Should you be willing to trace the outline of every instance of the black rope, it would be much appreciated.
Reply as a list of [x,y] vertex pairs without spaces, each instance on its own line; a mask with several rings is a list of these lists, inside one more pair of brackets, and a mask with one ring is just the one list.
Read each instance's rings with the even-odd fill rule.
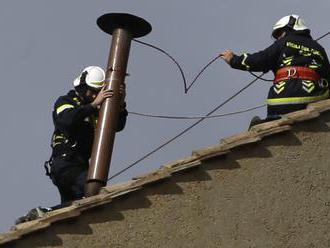
[[184,91],[186,95],[190,89],[198,79],[208,67],[218,59],[221,57],[219,55],[211,60],[207,65],[203,67],[197,75],[189,85],[188,87],[187,82],[187,81],[183,70],[179,63],[176,60],[176,59],[167,52],[164,50],[154,45],[135,39],[132,40],[134,41],[141,44],[155,49],[164,54],[168,57],[175,63],[179,70],[184,84]]
[[205,70],[213,63],[218,59],[220,58],[220,55],[217,56],[210,61],[206,66],[204,66],[194,79],[191,83],[186,89],[185,93],[187,93],[189,89],[190,89]]
[[[135,39],[133,39],[133,41],[152,48],[164,54],[168,57],[175,63],[179,70],[184,84],[184,89],[185,93],[189,93],[188,92],[198,79],[210,65],[214,63],[216,60],[220,58],[220,55],[218,55],[205,65],[199,72],[195,77],[188,87],[185,75],[183,70],[179,63],[174,58],[174,57],[164,50],[154,45]],[[130,114],[141,116],[154,118],[175,119],[199,119],[203,117],[177,117],[173,116],[155,115],[147,114],[136,112],[130,112]],[[263,107],[261,106],[257,106],[257,107],[249,109],[249,110],[241,112],[242,111],[238,111],[237,114],[250,111],[259,108]],[[223,115],[213,116],[215,117],[219,117],[236,114],[236,112]],[[262,80],[267,81],[254,74],[253,75],[253,76],[258,77]],[[212,117],[206,117],[209,118],[214,118]],[[271,81],[273,80],[268,80]]]
[[248,71],[251,75],[255,77],[259,77],[260,80],[267,82],[273,82],[274,80],[273,79],[269,79],[261,78],[256,74],[251,71]]
[[[184,92],[187,94],[190,89],[195,83],[197,80],[209,66],[213,63],[219,58],[220,58],[220,55],[217,56],[213,59],[204,67],[201,70],[190,84],[187,87],[187,81],[183,70],[179,63],[176,60],[176,59],[167,52],[164,50],[154,45],[135,39],[132,40],[134,41],[141,44],[155,49],[166,55],[168,57],[175,63],[180,72],[184,85]],[[248,72],[254,77],[266,82],[273,82],[273,79],[266,79],[259,76],[251,71]],[[317,42],[330,34],[330,31],[328,32],[316,39]]]
[[316,39],[316,41],[318,41],[322,39],[330,34],[330,31],[325,34]]
[[184,84],[184,89],[185,93],[187,93],[186,88],[187,90],[187,84],[184,72],[180,65],[169,53],[162,49],[151,44],[137,40],[138,39],[133,39],[133,41],[134,41],[141,44],[155,49],[166,55],[168,57],[175,63],[179,70]]
[[129,111],[128,113],[132,115],[140,116],[145,117],[152,118],[167,119],[184,120],[203,119],[201,118],[209,119],[222,117],[226,116],[230,116],[238,114],[244,113],[261,108],[265,107],[267,105],[265,104],[254,107],[248,108],[243,110],[232,112],[217,115],[207,116],[177,116],[161,115],[147,114],[136,112]]
[[[260,78],[255,78],[254,80],[249,83],[244,87],[238,91],[236,93],[220,104],[208,113],[203,117],[195,122],[191,125],[186,128],[182,131],[180,132],[172,138],[167,141],[153,150],[134,162],[123,169],[116,173],[107,180],[108,181],[120,175],[140,162],[147,158],[175,140],[181,136],[186,133],[194,127],[196,126],[208,117],[218,110],[223,106],[245,90],[258,80]],[[262,74],[260,77],[264,76]]]
[[[175,140],[181,136],[206,119],[223,106],[242,92],[249,87],[259,79],[265,81],[270,81],[269,79],[265,79],[262,77],[266,74],[264,72],[259,76],[255,74],[250,72],[255,78],[255,79],[232,96],[212,110],[206,116],[202,117],[185,129],[166,142],[156,148],[142,157],[123,169],[113,175],[113,176],[109,177],[107,181],[109,181],[114,178],[120,175],[140,162],[147,158]],[[191,84],[187,87],[186,79],[183,71],[181,67],[177,61],[169,54],[163,50],[153,45],[134,39],[132,39],[136,42],[153,48],[165,54],[176,64],[179,69],[184,82],[184,89],[186,94],[188,91],[196,81],[200,75],[204,72],[204,70],[220,57],[218,56],[209,62],[197,75]],[[329,32],[315,40],[317,41],[325,37],[330,34]]]

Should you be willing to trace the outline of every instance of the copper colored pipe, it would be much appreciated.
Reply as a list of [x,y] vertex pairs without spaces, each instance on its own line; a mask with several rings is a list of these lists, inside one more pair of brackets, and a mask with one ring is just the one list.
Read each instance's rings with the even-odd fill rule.
[[[100,188],[106,184],[109,167],[108,165],[111,160],[112,153],[119,114],[119,110],[121,99],[120,100],[119,89],[120,85],[124,83],[132,36],[127,30],[121,29],[118,28],[114,31],[108,64],[106,72],[106,87],[114,92],[113,97],[106,99],[102,105],[100,110],[98,124],[95,135],[95,140],[93,144],[91,163],[91,167],[88,174],[87,181],[86,195],[88,196],[97,194]],[[89,183],[93,181],[93,185]]]
[[112,97],[105,100],[101,107],[92,150],[92,154],[85,189],[85,195],[90,196],[98,194],[101,187],[106,186],[109,171],[112,153],[120,110],[120,105],[123,100],[119,93],[120,85],[124,83],[129,55],[131,40],[135,37],[140,37],[150,32],[151,28],[150,24],[141,18],[128,14],[115,14],[106,14],[98,19],[98,24],[102,30],[113,35],[106,73],[106,88],[112,90],[114,94]]

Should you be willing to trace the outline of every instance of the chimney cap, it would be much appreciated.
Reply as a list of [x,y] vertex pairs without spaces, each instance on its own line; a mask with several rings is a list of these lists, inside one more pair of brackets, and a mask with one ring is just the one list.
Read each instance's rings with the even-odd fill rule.
[[134,38],[136,38],[144,36],[150,33],[152,29],[152,27],[149,22],[140,17],[125,13],[109,13],[101,16],[97,19],[97,24],[101,30],[111,35],[115,29],[120,28],[126,29],[130,32],[131,32]]

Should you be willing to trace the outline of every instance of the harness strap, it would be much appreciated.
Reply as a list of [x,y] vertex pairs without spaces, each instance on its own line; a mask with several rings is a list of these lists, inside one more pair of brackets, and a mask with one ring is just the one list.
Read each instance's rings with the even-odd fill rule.
[[51,173],[51,168],[50,168],[52,164],[52,158],[51,156],[49,160],[44,162],[44,167],[46,172],[45,175],[50,177]]
[[274,84],[279,83],[277,82],[283,81],[294,78],[295,79],[309,80],[313,81],[317,81],[321,79],[320,75],[314,70],[307,67],[297,66],[290,66],[288,67],[284,67],[278,70],[275,75]]

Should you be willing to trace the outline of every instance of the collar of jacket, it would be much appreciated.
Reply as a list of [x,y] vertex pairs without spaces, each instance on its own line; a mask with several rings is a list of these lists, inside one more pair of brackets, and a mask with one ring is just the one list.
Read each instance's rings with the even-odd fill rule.
[[75,90],[70,90],[67,95],[74,100],[77,104],[77,105],[81,105],[82,103],[80,99]]

